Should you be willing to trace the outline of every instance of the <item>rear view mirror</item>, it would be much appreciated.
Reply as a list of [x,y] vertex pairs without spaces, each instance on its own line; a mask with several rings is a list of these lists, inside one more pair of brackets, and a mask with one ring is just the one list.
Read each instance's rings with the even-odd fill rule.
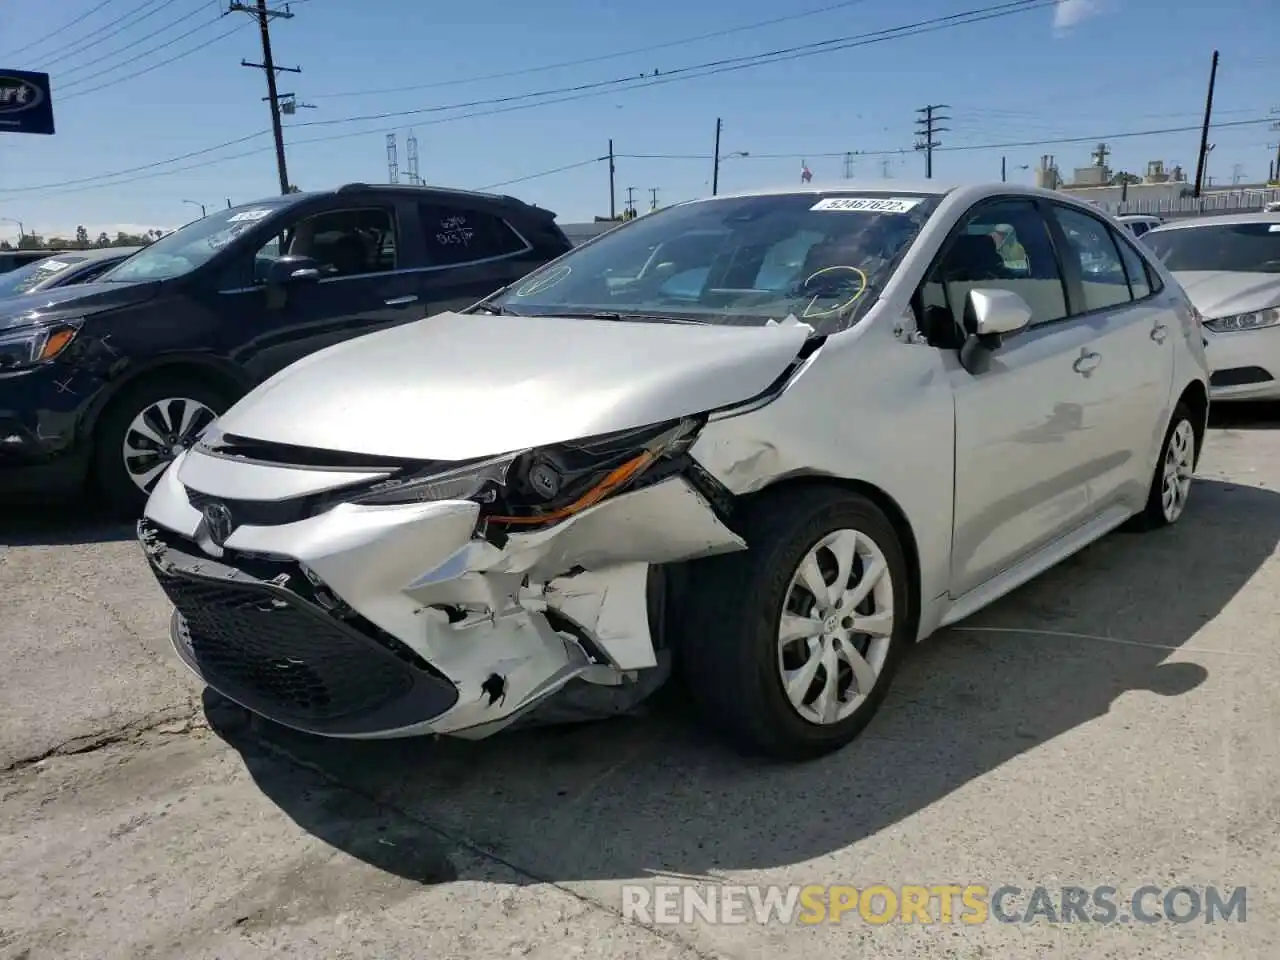
[[285,255],[274,260],[268,269],[266,281],[269,286],[284,286],[319,280],[321,275],[319,263],[310,257],[294,255]]
[[993,288],[970,289],[965,302],[965,327],[969,336],[960,351],[960,362],[969,373],[976,374],[984,371],[991,352],[1002,346],[1004,337],[1016,334],[1026,329],[1033,317],[1033,312],[1023,297],[1011,291]]

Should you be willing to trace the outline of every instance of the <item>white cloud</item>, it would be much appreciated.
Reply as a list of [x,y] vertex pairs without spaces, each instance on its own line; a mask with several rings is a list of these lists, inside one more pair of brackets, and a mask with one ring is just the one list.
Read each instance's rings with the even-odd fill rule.
[[1057,0],[1054,11],[1053,26],[1056,33],[1064,33],[1072,29],[1081,23],[1098,15],[1102,12],[1102,3],[1097,0]]

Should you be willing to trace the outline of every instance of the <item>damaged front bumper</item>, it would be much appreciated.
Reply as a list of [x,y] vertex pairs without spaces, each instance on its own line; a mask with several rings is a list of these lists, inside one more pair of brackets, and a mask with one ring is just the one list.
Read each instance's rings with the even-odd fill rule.
[[507,536],[501,546],[477,536],[478,504],[456,499],[385,507],[344,503],[295,522],[239,525],[215,547],[207,523],[210,503],[240,509],[245,471],[275,470],[187,453],[162,475],[138,531],[153,572],[175,606],[171,635],[177,654],[205,683],[254,712],[292,728],[333,737],[370,738],[441,734],[478,738],[492,734],[533,711],[571,683],[624,699],[662,668],[653,600],[653,570],[667,565],[746,547],[686,477],[677,474],[600,502],[551,527]]

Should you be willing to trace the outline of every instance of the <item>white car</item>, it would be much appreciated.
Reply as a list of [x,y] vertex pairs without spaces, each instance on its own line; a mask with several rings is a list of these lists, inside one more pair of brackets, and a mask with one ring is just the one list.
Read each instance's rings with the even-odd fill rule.
[[1206,217],[1172,223],[1149,233],[1144,241],[1177,279],[1203,317],[1207,351],[1212,372],[1211,387],[1213,400],[1280,400],[1280,212]]
[[[465,311],[438,315],[326,349],[285,369],[237,403],[161,476],[138,529],[154,571],[175,606],[171,633],[177,655],[214,689],[275,722],[330,737],[485,736],[516,722],[613,714],[644,698],[677,670],[713,725],[744,749],[799,760],[845,745],[873,716],[907,647],[978,610],[1119,526],[1162,527],[1182,516],[1206,425],[1208,372],[1196,315],[1177,284],[1114,220],[1060,193],[1003,184],[950,187],[879,182],[708,198],[654,212],[591,241]],[[1113,251],[1110,269],[1084,272],[1078,251]]]
[[1151,215],[1120,215],[1116,219],[1130,231],[1135,237],[1141,237],[1151,230],[1166,223],[1162,218]]

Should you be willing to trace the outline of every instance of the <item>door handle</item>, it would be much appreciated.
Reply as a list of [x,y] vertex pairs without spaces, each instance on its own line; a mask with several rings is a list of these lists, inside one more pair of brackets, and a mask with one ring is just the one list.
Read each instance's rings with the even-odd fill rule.
[[1086,377],[1090,375],[1102,361],[1102,355],[1095,352],[1083,351],[1073,364],[1073,369],[1077,372]]
[[390,306],[402,306],[411,304],[417,302],[418,298],[416,294],[398,297],[385,300],[385,305]]
[[1150,338],[1158,344],[1163,343],[1167,336],[1167,326],[1163,324],[1157,324],[1151,329]]

